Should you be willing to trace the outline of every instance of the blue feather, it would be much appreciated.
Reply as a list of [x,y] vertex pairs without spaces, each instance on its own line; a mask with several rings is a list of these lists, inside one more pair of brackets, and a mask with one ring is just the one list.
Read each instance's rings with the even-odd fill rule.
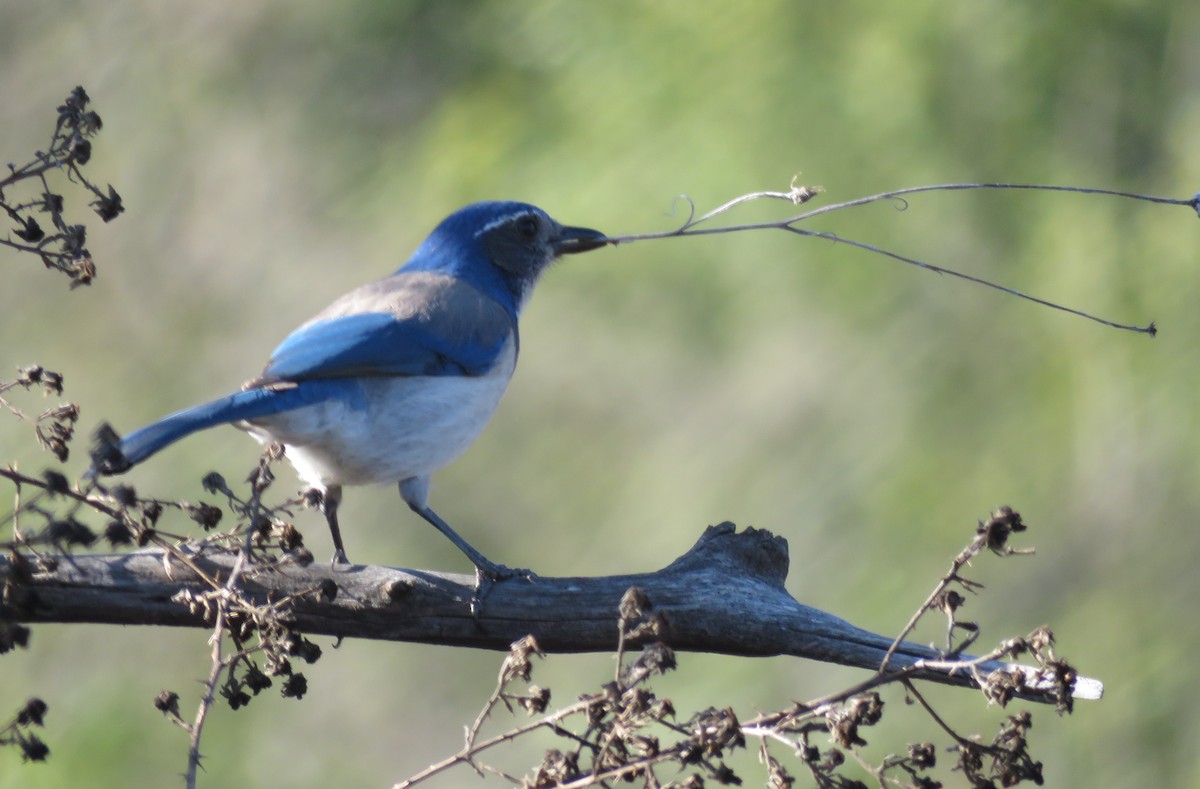
[[402,320],[389,313],[361,313],[313,323],[294,332],[276,348],[263,374],[263,380],[303,381],[319,378],[365,376],[396,376],[481,375],[491,368],[506,339],[499,335],[489,344],[480,344],[470,337],[458,337],[436,331],[429,321]]
[[192,433],[222,424],[259,418],[299,408],[334,397],[341,393],[341,387],[310,385],[303,387],[272,389],[258,388],[239,392],[172,414],[152,424],[133,432],[121,440],[119,447],[121,454],[128,465],[135,465],[170,444]]

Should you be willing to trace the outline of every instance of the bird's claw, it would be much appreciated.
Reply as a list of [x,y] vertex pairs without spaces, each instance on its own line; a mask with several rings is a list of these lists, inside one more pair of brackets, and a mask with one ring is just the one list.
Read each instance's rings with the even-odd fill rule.
[[482,578],[487,578],[492,581],[500,581],[515,578],[520,578],[531,582],[538,578],[537,574],[529,568],[510,568],[501,564],[490,564],[481,567],[477,566],[476,571],[477,581]]
[[471,611],[473,616],[478,618],[485,598],[497,582],[517,578],[530,582],[535,581],[538,577],[536,573],[526,568],[510,568],[504,565],[488,563],[483,565],[476,565],[475,572],[476,581],[475,588],[471,601]]

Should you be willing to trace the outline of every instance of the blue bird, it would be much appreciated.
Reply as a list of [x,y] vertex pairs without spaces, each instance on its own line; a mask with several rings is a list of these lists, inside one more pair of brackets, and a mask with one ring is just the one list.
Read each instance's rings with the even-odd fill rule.
[[482,580],[495,581],[517,572],[486,559],[427,505],[430,475],[459,456],[480,434],[507,389],[519,352],[518,316],[541,274],[558,256],[595,249],[607,243],[598,230],[562,226],[536,206],[515,202],[477,202],[444,219],[402,267],[390,276],[347,293],[288,336],[274,351],[262,374],[232,394],[167,416],[120,439],[102,440],[93,453],[92,474],[119,474],[193,432],[232,423],[264,444],[278,442],[301,479],[319,493],[335,549],[334,563],[348,563],[336,515],[344,486],[386,482],[398,483],[401,496],[412,510],[439,530],[471,560]]

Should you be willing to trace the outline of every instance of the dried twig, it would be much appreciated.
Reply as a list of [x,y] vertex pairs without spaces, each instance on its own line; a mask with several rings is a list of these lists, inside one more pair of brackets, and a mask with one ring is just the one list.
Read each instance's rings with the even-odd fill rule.
[[1047,307],[1074,315],[1117,329],[1157,336],[1157,327],[1153,321],[1143,326],[1117,322],[1055,302],[954,269],[936,265],[873,245],[827,232],[796,227],[800,223],[833,212],[884,201],[899,201],[901,211],[908,206],[905,195],[935,191],[955,191],[980,189],[1057,191],[1111,196],[1160,204],[1186,206],[1200,214],[1200,194],[1187,199],[1168,198],[1114,190],[1056,185],[989,183],[972,183],[929,185],[904,188],[854,199],[815,209],[777,221],[757,222],[715,227],[701,226],[736,207],[755,200],[785,200],[797,205],[806,203],[824,190],[820,187],[800,186],[794,178],[788,191],[760,191],[739,196],[698,217],[693,200],[685,196],[679,197],[689,205],[689,217],[680,225],[672,230],[650,233],[609,236],[608,241],[613,244],[687,236],[708,235],[755,230],[782,230],[798,235],[819,238],[869,251],[909,265],[972,282]]
[[[72,287],[90,284],[96,273],[95,265],[86,246],[87,229],[85,225],[66,222],[64,196],[54,192],[47,177],[56,172],[64,173],[67,181],[83,188],[95,198],[89,206],[107,223],[125,211],[122,198],[110,184],[104,190],[92,183],[81,170],[92,158],[93,140],[103,126],[100,116],[89,108],[90,98],[82,87],[76,87],[57,110],[57,119],[49,146],[23,165],[9,165],[9,175],[0,179],[0,213],[6,214],[15,226],[10,237],[0,239],[0,245],[39,257],[47,268],[60,271],[70,276]],[[36,193],[23,198],[13,197],[8,193],[27,183],[33,184]],[[38,221],[37,216],[47,217],[54,232],[48,234]]]

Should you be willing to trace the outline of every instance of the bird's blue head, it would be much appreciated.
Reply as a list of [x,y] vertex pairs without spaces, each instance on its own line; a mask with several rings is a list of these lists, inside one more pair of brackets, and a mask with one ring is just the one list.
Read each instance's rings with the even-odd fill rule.
[[477,202],[458,210],[442,221],[416,251],[400,271],[432,271],[460,278],[479,288],[510,308],[514,316],[524,304],[542,272],[559,256],[595,249],[607,243],[604,234],[587,228],[562,226],[541,209],[529,204],[517,202]]

